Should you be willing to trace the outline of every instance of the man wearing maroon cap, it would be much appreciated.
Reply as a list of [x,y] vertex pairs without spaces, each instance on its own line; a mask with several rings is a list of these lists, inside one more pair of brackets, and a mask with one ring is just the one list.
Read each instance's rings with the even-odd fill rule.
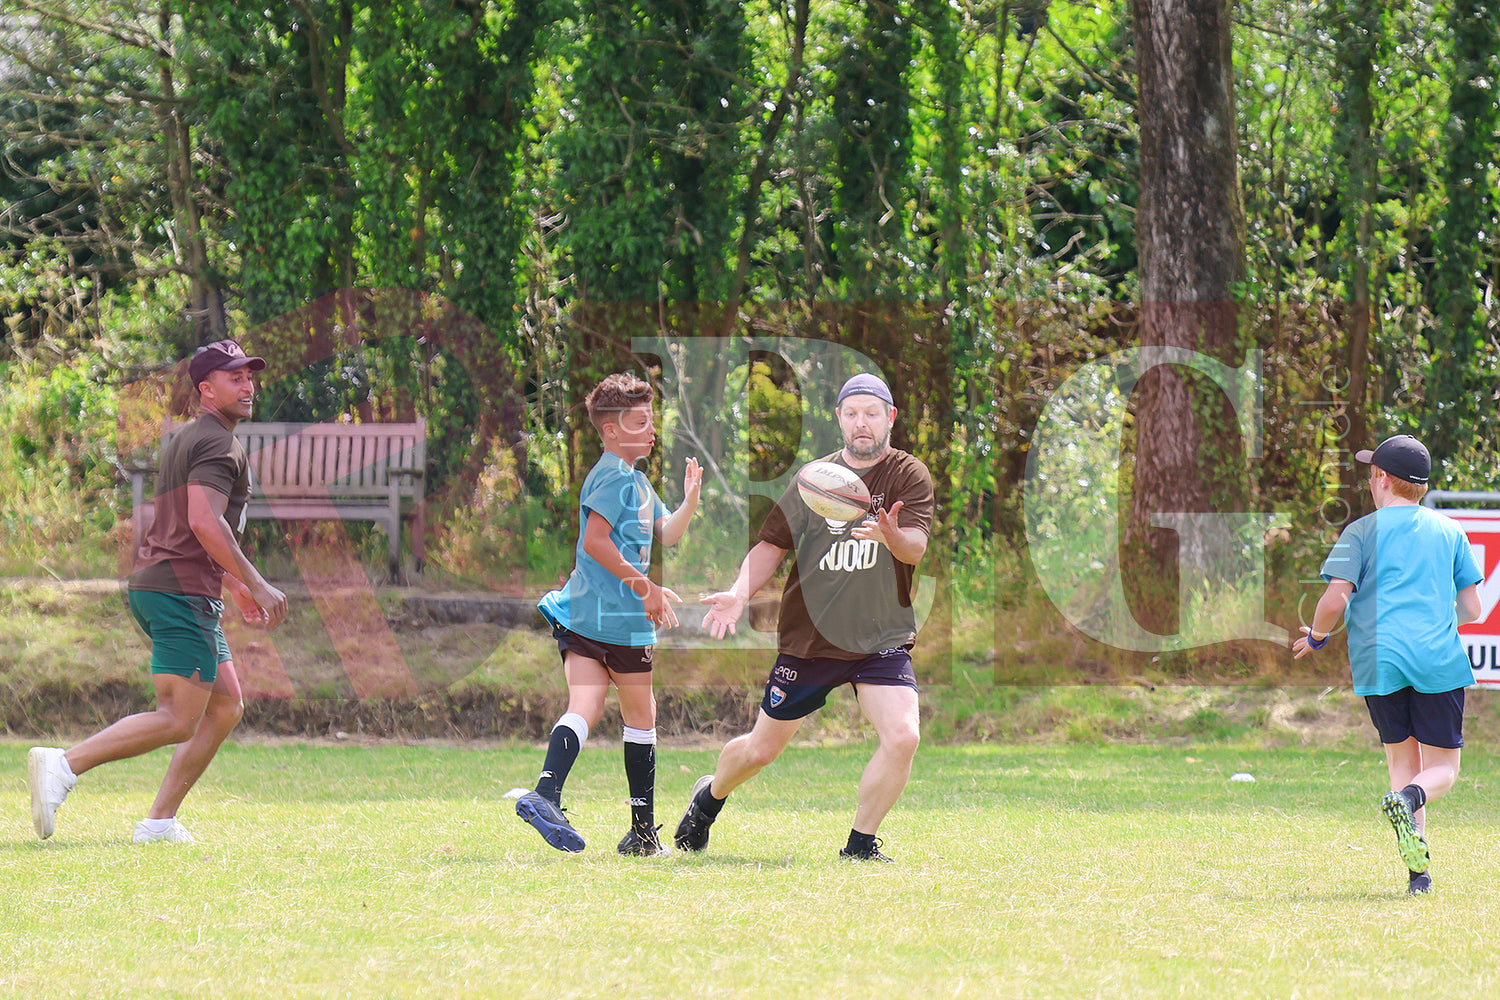
[[191,842],[192,836],[176,818],[178,807],[240,719],[243,707],[241,689],[220,623],[223,590],[227,589],[246,622],[270,628],[280,623],[287,613],[286,595],[268,583],[247,559],[240,545],[250,484],[248,456],[233,432],[237,423],[251,415],[256,388],[253,373],[265,369],[264,359],[248,356],[234,340],[223,340],[197,349],[187,367],[200,401],[200,416],[174,435],[163,450],[155,500],[156,517],[144,535],[127,591],[132,614],[153,645],[151,667],[157,709],[128,716],[71,748],[34,747],[27,755],[33,822],[39,838],[53,835],[56,812],[81,774],[101,764],[140,755],[168,744],[178,744],[148,817],[135,824],[134,842]]

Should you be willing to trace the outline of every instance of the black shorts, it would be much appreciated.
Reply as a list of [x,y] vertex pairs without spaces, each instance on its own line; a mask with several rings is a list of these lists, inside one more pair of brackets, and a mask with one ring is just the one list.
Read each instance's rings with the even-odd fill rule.
[[1428,694],[1407,687],[1388,695],[1365,697],[1367,708],[1383,744],[1397,744],[1414,737],[1422,744],[1436,748],[1457,749],[1463,747],[1462,728],[1466,689],[1460,688],[1447,692]]
[[765,687],[761,708],[770,717],[784,722],[805,718],[823,707],[830,692],[844,684],[864,684],[918,688],[908,646],[882,651],[857,660],[842,660],[827,658],[804,659],[784,654],[778,656]]
[[568,652],[600,662],[612,673],[649,673],[653,670],[654,646],[637,647],[620,645],[602,642],[579,635],[560,625],[553,625],[553,637],[557,642],[560,655],[565,663]]

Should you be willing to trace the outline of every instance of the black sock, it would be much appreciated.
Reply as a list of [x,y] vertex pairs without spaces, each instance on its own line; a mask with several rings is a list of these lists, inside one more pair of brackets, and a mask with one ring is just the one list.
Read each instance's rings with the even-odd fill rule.
[[698,809],[711,820],[716,819],[727,799],[718,799],[711,792],[711,783],[704,787],[695,800]]
[[851,828],[846,850],[851,853],[868,853],[875,848],[876,837],[872,834],[861,833]]
[[559,806],[564,784],[581,748],[581,742],[577,734],[570,726],[559,724],[552,730],[542,772],[534,791]]
[[1425,790],[1420,786],[1413,783],[1404,787],[1401,792],[1407,799],[1414,814],[1424,807],[1427,797]]
[[654,789],[656,762],[654,743],[639,743],[626,741],[623,745],[624,766],[629,792],[633,828],[642,834],[654,829]]

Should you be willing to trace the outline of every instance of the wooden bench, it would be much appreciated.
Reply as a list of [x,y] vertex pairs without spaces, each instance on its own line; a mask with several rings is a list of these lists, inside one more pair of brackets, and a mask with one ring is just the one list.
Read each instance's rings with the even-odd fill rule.
[[[411,544],[418,572],[425,562],[425,420],[412,423],[277,423],[241,422],[234,431],[246,450],[251,466],[251,496],[246,509],[246,518],[265,520],[363,520],[380,524],[389,537],[389,576],[399,580],[399,552],[402,520],[413,520]],[[132,484],[134,552],[154,514],[154,502],[145,498],[145,479],[158,469],[136,465],[127,468]],[[162,438],[163,445],[183,425],[179,422],[170,427]]]

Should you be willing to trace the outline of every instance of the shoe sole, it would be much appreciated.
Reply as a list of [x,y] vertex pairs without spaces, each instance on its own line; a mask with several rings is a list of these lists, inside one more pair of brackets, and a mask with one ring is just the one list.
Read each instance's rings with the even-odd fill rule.
[[1382,798],[1381,809],[1395,830],[1399,855],[1410,871],[1420,874],[1426,872],[1431,863],[1427,846],[1416,830],[1413,814],[1406,799],[1398,792],[1389,792]]
[[[696,810],[696,800],[701,790],[712,783],[713,775],[705,775],[697,780],[690,795],[689,803],[674,833],[673,844],[679,851],[698,852],[705,850],[708,844],[711,822],[694,823],[693,814]],[[703,831],[702,842],[695,845],[687,841],[687,831],[701,824]]]
[[194,844],[194,837],[184,828],[180,828],[182,832],[175,834],[171,831],[158,834],[143,833],[139,831],[133,832],[132,843],[137,844],[162,843],[185,844]]
[[559,826],[543,816],[533,803],[522,800],[516,806],[516,814],[535,829],[548,845],[560,851],[571,853],[579,853],[585,849],[585,842],[575,829],[567,826]]
[[44,773],[44,754],[41,748],[33,748],[27,753],[28,779],[33,825],[38,837],[45,840],[54,834],[55,827],[55,810],[48,812],[42,793]]

